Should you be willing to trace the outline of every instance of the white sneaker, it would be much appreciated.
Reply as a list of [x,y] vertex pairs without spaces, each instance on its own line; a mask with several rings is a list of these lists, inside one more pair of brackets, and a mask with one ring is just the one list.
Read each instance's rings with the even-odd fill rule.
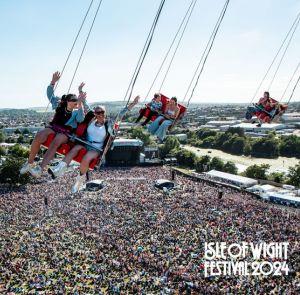
[[24,174],[30,171],[31,168],[33,168],[33,164],[28,163],[28,161],[26,161],[23,165],[20,170],[20,174]]
[[29,173],[33,176],[37,178],[41,176],[42,172],[42,168],[38,165],[36,167],[32,168],[29,169]]
[[66,172],[67,168],[67,163],[63,162],[65,161],[61,161],[54,167],[50,167],[48,170],[48,171],[52,176],[52,178],[60,177],[61,176]]
[[82,175],[78,174],[77,178],[76,176],[76,181],[73,187],[72,188],[72,193],[77,193],[82,187],[85,181],[85,179],[86,175]]

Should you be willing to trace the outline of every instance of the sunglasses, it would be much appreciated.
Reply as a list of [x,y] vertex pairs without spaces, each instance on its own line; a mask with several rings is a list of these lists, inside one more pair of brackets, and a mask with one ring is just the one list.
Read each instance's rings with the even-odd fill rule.
[[76,98],[71,98],[71,99],[67,101],[71,102],[78,102],[78,99]]
[[93,112],[97,115],[100,115],[105,113],[105,111],[95,111]]

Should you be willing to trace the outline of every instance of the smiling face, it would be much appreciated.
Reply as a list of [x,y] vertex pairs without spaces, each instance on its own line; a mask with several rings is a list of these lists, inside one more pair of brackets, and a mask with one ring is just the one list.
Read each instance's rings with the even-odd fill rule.
[[100,106],[96,106],[98,107],[95,107],[94,112],[95,117],[97,121],[98,122],[103,124],[105,120],[105,108]]
[[172,97],[169,102],[170,106],[176,106],[177,104],[177,98],[176,97]]

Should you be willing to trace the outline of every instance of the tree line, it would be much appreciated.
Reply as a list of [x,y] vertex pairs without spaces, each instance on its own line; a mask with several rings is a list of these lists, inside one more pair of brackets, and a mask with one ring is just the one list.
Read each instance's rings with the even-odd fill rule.
[[[198,172],[203,172],[208,171],[213,169],[233,174],[238,174],[238,170],[235,164],[231,161],[225,162],[221,159],[217,157],[211,157],[207,155],[199,157],[194,153],[180,147],[180,143],[176,137],[171,136],[166,139],[166,142],[160,147],[160,151],[161,157],[165,157],[170,156],[176,157],[179,165],[187,168],[194,169]],[[270,167],[268,164],[256,165],[249,166],[241,175],[247,177],[256,179],[269,180],[279,183],[284,183],[293,185],[300,188],[300,163],[299,163],[293,167],[290,167],[287,175],[281,172],[277,172],[267,173]]]
[[263,158],[276,158],[280,156],[300,158],[300,137],[293,135],[283,136],[277,137],[274,132],[270,132],[266,137],[258,138],[253,138],[245,135],[244,130],[240,128],[235,128],[231,127],[225,132],[219,132],[205,128],[194,131],[190,131],[188,134],[188,143],[193,146],[203,148],[210,148],[222,150],[222,151],[236,155],[242,155]]

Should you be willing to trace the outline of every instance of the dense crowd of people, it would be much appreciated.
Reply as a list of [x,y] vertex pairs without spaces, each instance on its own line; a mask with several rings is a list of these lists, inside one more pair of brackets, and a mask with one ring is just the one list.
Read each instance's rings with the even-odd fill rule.
[[[103,171],[93,173],[92,178],[104,180],[104,189],[94,192],[82,191],[74,195],[70,194],[70,177],[75,177],[76,173],[72,171],[55,181],[43,178],[25,187],[11,190],[3,185],[0,190],[0,293],[11,294],[179,294],[245,294],[249,293],[262,294],[296,294],[299,289],[299,230],[300,214],[296,209],[278,207],[254,198],[247,194],[223,187],[223,197],[218,199],[218,187],[204,182],[195,182],[182,176],[175,176],[180,188],[169,195],[153,187],[155,179],[170,178],[170,171],[166,168],[150,167],[145,168],[135,167],[132,168],[109,168]],[[205,277],[203,267],[204,243],[213,241],[226,242],[289,242],[288,264],[291,272],[288,276],[246,277],[233,276]]]

